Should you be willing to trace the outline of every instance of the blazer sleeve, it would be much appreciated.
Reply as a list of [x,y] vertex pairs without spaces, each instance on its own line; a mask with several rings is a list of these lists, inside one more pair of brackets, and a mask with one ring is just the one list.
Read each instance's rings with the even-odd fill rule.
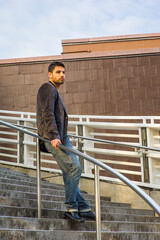
[[49,84],[44,84],[39,91],[38,97],[40,101],[42,117],[43,121],[44,121],[45,131],[46,134],[50,140],[51,141],[54,139],[60,139],[60,134],[59,134],[56,122],[55,113],[55,106],[57,98],[58,93],[56,89]]

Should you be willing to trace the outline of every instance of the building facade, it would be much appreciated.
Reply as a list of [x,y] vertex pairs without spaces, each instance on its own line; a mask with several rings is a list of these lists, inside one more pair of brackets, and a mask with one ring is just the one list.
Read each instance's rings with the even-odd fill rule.
[[62,41],[63,52],[59,55],[55,56],[0,60],[0,110],[7,110],[31,112],[36,112],[36,95],[39,87],[48,80],[47,72],[48,66],[52,61],[62,61],[66,67],[66,82],[60,89],[60,93],[65,103],[69,114],[106,115],[128,115],[133,116],[156,115],[160,115],[160,34],[143,34],[141,35],[133,35],[109,37],[85,39],[65,40]]

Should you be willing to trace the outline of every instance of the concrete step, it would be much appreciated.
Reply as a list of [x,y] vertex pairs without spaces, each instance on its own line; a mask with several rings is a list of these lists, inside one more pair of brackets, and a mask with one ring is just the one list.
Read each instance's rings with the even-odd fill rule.
[[4,168],[0,168],[0,174],[3,176],[9,177],[10,176],[15,177],[22,178],[26,177],[24,178],[29,178],[30,180],[35,179],[37,178],[33,177],[32,177],[25,173],[23,173],[16,171],[6,168],[2,169]]
[[[159,218],[149,215],[141,215],[126,213],[116,213],[111,211],[107,212],[106,211],[101,213],[102,220],[113,221],[127,221],[146,222],[159,222],[160,220]],[[0,206],[1,217],[2,216],[6,216],[25,217],[37,217],[37,208],[18,207],[14,206]],[[60,210],[61,209],[50,209],[42,208],[42,217],[45,218],[50,218],[54,219],[58,218],[63,219],[64,211],[64,209]]]
[[[16,185],[13,183],[14,184],[1,183],[0,181],[0,191],[2,190],[16,192],[14,191],[19,192],[23,192],[32,193],[36,194],[37,192],[37,187],[28,186],[26,185],[27,186],[21,185]],[[44,187],[42,187],[41,190],[42,196],[43,194],[45,195],[49,195],[51,196],[56,195],[61,196],[65,196],[65,190],[63,189],[52,189]],[[94,195],[90,195],[86,193],[83,193],[84,198],[94,200],[95,198],[95,196]],[[103,197],[102,199],[110,200],[110,199],[106,197],[106,198]]]
[[[13,182],[12,184],[2,183],[0,181],[0,189],[4,189],[16,191],[30,192],[35,193],[37,192],[37,187],[28,186],[26,185],[27,186],[21,185],[15,185]],[[64,189],[55,189],[45,188],[47,187],[43,188],[45,187],[41,188],[42,194],[48,194],[52,195],[57,194],[55,195],[61,194],[59,195],[64,195],[64,191],[65,193]]]
[[[20,184],[15,184],[18,185],[22,185],[26,186],[26,183],[31,182],[35,183],[36,184],[38,184],[35,182],[37,182],[36,178],[28,176],[27,174],[23,174],[23,173],[16,172],[12,170],[4,168],[5,169],[3,170],[7,173],[1,177],[3,178],[0,178],[0,183],[4,181],[2,180],[8,178],[14,180],[12,179],[20,180]],[[41,180],[42,184],[50,186],[49,187],[50,190],[50,187],[54,189],[55,188],[57,188],[61,190],[62,188],[64,191],[64,186],[62,185],[57,184],[49,182],[46,180]],[[101,199],[105,200],[110,201],[110,198],[108,197],[101,197]],[[7,182],[11,184],[14,182],[12,181],[11,182]],[[91,198],[94,198],[94,196],[91,196]],[[3,169],[3,168],[0,167],[0,169]],[[9,173],[7,172],[10,171]],[[21,183],[24,182],[23,184]],[[38,185],[36,185],[34,185],[36,186]],[[7,180],[4,180],[5,181]]]
[[[9,177],[11,178],[4,177],[0,177],[0,181],[1,183],[12,184],[14,183],[16,185],[22,185],[26,186],[25,185],[29,186],[33,187],[31,186],[35,187],[37,186],[37,182],[36,179],[31,181],[30,181],[29,177],[28,179],[26,178],[19,178],[19,179],[15,177],[16,178],[12,178],[12,176]],[[42,180],[41,183],[41,187],[46,187],[52,189],[60,189],[64,190],[64,186],[62,185],[60,185],[52,183]]]
[[[133,209],[120,207],[114,206],[101,205],[101,211],[107,213],[127,214],[142,215],[154,216],[154,212],[151,210],[147,210]],[[21,207],[25,206],[27,208],[36,208],[37,206],[37,201],[32,199],[32,200],[27,199],[23,198],[19,199],[20,198],[12,198],[4,197],[0,197],[0,207],[5,206],[10,206]],[[46,200],[41,202],[42,206],[42,208],[49,209],[65,210],[65,207],[64,202],[56,201],[46,201]],[[91,205],[92,210],[94,210],[95,206],[96,205]]]
[[[11,189],[11,186],[15,185],[22,186],[27,187],[25,186],[33,187],[33,188],[34,193],[36,188],[37,190],[37,183],[29,182],[28,180],[24,181],[24,179],[20,180],[14,180],[13,182],[13,179],[4,179],[0,178],[0,184],[7,184]],[[60,185],[44,181],[41,181],[41,186],[42,190],[43,188],[51,190],[59,190],[57,191],[62,190],[64,193],[65,191],[64,186],[62,185]],[[94,196],[92,196],[86,193],[84,193],[82,190],[83,195],[85,194],[85,198],[87,195],[92,199],[96,197]],[[100,198],[104,200],[105,201],[110,201],[110,198],[108,197],[102,197]],[[126,206],[130,206],[130,204],[126,204],[122,203],[121,205],[125,207]],[[115,204],[117,203],[112,203]],[[23,189],[22,187],[21,189]]]
[[[15,191],[13,192],[8,190],[4,190],[0,189],[0,197],[14,198],[19,199],[24,199],[32,201],[36,201],[37,199],[37,194],[35,193],[27,193]],[[44,202],[46,201],[47,203],[51,201],[51,202],[54,201],[64,202],[65,198],[64,196],[54,195],[48,195],[42,194],[41,196],[42,202]],[[126,208],[130,208],[130,204],[126,204],[113,202],[101,200],[101,210],[103,206],[114,207]],[[95,201],[94,199],[90,199],[86,198],[89,196],[85,196],[85,198],[90,205],[95,206]]]
[[[27,193],[15,191],[13,192],[6,190],[1,190],[0,188],[0,197],[3,201],[4,196],[8,202],[7,198],[17,199],[34,200],[34,201],[37,200],[37,194],[35,193]],[[42,201],[47,201],[47,204],[50,200],[50,202],[55,201],[64,202],[65,198],[64,196],[54,195],[46,195],[42,194],[41,197]],[[126,208],[130,208],[130,204],[126,204],[113,202],[101,200],[101,204],[102,208],[104,206],[112,207],[110,206],[117,207]],[[90,199],[86,198],[88,197],[86,194],[85,198],[90,205],[95,205],[95,201],[94,199]],[[83,194],[82,194],[83,196],[85,195]]]
[[[4,185],[3,187],[2,185],[3,189],[0,189],[0,196],[4,197],[13,198],[18,198],[33,199],[37,199],[37,192],[31,192],[31,190],[28,192],[27,193],[28,188],[25,188],[26,192],[21,191],[19,190],[23,190],[17,187],[13,188],[9,186],[8,187],[9,189],[6,190]],[[42,191],[41,198],[42,200],[51,201],[53,200],[58,201],[64,201],[65,197],[64,191],[55,191],[49,194],[43,193],[46,191]],[[101,200],[101,204],[103,205],[114,206],[126,207],[126,208],[130,207],[130,204],[111,202],[108,201],[108,197],[107,199],[106,197],[107,201]],[[95,196],[92,196],[88,194],[84,193],[82,193],[83,197],[91,204],[95,204]],[[7,186],[5,187],[7,188]],[[15,190],[12,190],[13,189]]]
[[[23,239],[30,240],[34,239],[61,240],[97,240],[96,235],[96,223],[93,221],[85,221],[85,223],[79,224],[72,224],[63,217],[65,208],[64,203],[64,186],[44,181],[41,182],[42,188],[42,218],[37,220],[37,187],[36,178],[29,177],[26,174],[15,172],[11,170],[0,168],[0,238],[2,240],[16,240]],[[160,218],[154,216],[154,211],[149,210],[131,209],[130,204],[112,203],[109,198],[101,197],[102,236],[102,240],[160,240]],[[95,197],[83,192],[83,195],[90,204],[94,211]]]
[[[95,231],[85,232],[87,231],[75,231],[55,230],[45,230],[47,231],[41,230],[22,230],[0,229],[0,239],[3,240],[10,240],[8,239],[20,240],[24,239],[31,240],[45,240],[43,239],[52,240],[89,240],[87,239],[97,240]],[[160,235],[159,233],[147,232],[141,233],[143,232],[115,232],[103,231],[102,234],[102,240],[145,240],[156,240],[160,239]]]
[[[0,178],[0,183],[3,184],[11,185],[15,184],[13,185],[23,186],[27,186],[33,188],[31,187],[36,188],[37,188],[37,183],[35,182],[29,182],[26,178],[26,182],[25,179],[18,180],[14,179],[10,179]],[[52,190],[52,189],[55,190],[60,190],[64,191],[64,186],[58,186],[58,184],[56,185],[57,184],[53,184],[43,181],[41,181],[41,188],[49,189]]]
[[[2,189],[0,189],[0,196],[12,198],[20,198],[33,199],[33,200],[37,199],[37,193],[27,192],[18,191],[14,191]],[[50,201],[54,200],[59,201],[64,201],[65,197],[63,193],[63,195],[53,195],[45,194],[41,194],[41,199],[43,200]]]
[[15,174],[18,175],[24,175],[24,173],[18,172],[13,170],[8,167],[9,168],[1,167],[0,168],[0,172],[8,174],[9,173]]
[[[28,185],[32,185],[32,182],[34,187],[37,183],[37,181],[36,177],[32,177],[27,175],[27,174],[17,172],[10,170],[10,172],[9,173],[6,169],[4,173],[0,171],[0,182],[13,183],[14,180],[15,184],[20,185],[26,185],[26,182],[30,184]],[[49,182],[47,179],[41,179],[41,184],[43,184],[52,187],[50,188],[54,188],[62,189],[60,188],[64,189],[64,185],[62,185],[54,183]],[[19,181],[19,183],[17,182],[15,181]]]
[[[33,218],[7,217],[2,216],[4,217],[0,217],[0,222],[1,228],[16,229],[28,229],[37,230],[41,229],[46,230],[61,230],[61,229],[66,230],[70,230],[89,231],[95,231],[96,229],[96,225],[95,221],[86,221],[82,224],[75,224],[71,223],[65,219],[54,219],[40,218],[42,219]],[[142,231],[143,232],[156,232],[160,231],[160,221],[159,223],[149,222],[137,222],[115,221],[102,221],[101,226],[102,231],[127,231],[138,232]]]

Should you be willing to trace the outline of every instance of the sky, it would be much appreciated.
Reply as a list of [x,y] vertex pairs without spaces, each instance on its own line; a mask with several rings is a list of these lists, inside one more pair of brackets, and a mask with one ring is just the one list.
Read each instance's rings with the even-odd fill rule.
[[160,0],[0,0],[0,59],[47,56],[56,55],[60,55],[62,51],[61,41],[65,39],[89,38],[98,37],[102,37],[122,35],[133,34],[158,33],[160,32]]

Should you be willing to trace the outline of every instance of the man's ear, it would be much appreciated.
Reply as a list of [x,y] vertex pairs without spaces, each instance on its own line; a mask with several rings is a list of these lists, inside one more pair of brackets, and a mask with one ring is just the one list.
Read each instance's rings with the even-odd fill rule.
[[50,72],[48,72],[48,77],[51,78],[52,77],[52,73]]

